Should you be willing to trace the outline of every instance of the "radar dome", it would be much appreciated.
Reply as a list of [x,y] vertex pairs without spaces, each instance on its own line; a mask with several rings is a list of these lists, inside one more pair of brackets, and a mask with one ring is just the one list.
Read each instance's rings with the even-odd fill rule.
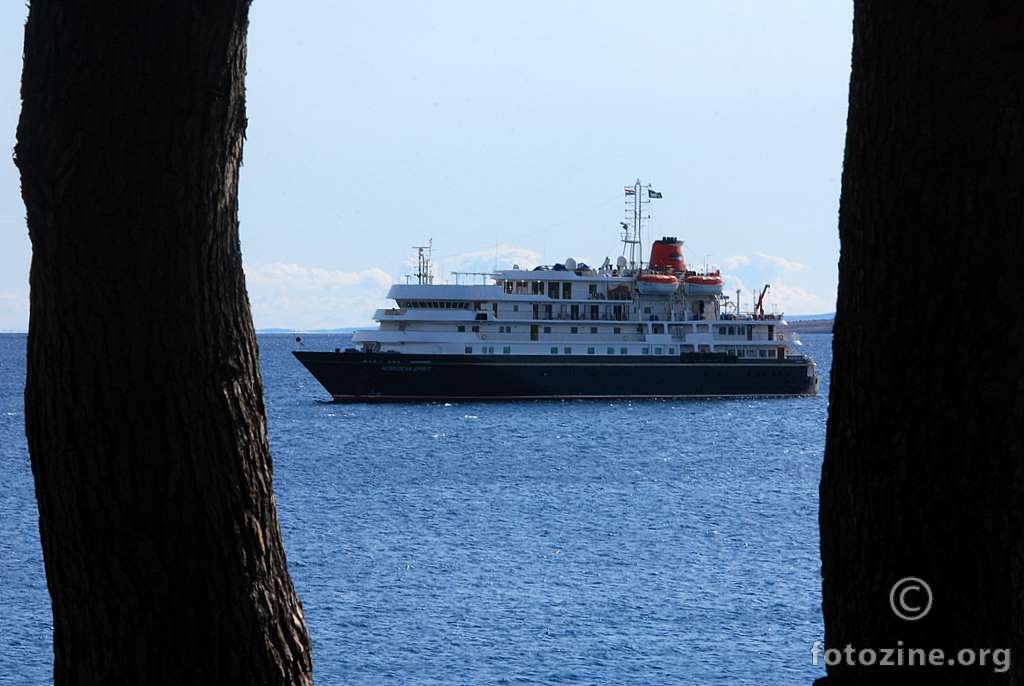
[[565,267],[567,271],[572,271],[576,269],[576,261],[570,257],[565,260]]
[[627,265],[627,259],[623,256],[619,256],[616,261],[616,264],[619,269],[624,269]]

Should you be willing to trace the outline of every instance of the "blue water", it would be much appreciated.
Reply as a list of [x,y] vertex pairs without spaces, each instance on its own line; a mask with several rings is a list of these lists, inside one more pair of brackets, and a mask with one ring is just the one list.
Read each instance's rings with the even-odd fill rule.
[[[810,664],[810,644],[822,638],[817,521],[817,487],[823,451],[831,335],[804,335],[805,349],[817,359],[824,386],[816,398],[693,401],[474,403],[371,406],[321,404],[327,395],[290,355],[292,335],[260,336],[279,511],[290,567],[313,637],[316,681],[320,684],[806,684],[823,672]],[[51,681],[50,610],[41,560],[31,473],[23,433],[24,335],[0,336],[0,683],[41,684]],[[303,336],[306,349],[333,349],[335,336]]]

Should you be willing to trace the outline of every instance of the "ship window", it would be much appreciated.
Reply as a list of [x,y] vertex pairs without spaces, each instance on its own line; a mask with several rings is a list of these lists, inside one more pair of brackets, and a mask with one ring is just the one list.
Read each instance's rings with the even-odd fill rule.
[[651,308],[649,307],[645,307],[643,311],[645,315],[646,314],[650,314],[651,312]]
[[578,327],[571,327],[570,331],[573,335],[574,334],[578,333]]
[[736,333],[736,327],[732,326],[728,326],[728,335],[735,335]]
[[596,296],[597,292],[597,284],[589,284],[588,288],[588,292],[591,297]]
[[510,354],[511,352],[511,347],[509,346],[504,346],[503,349],[503,353],[506,354]]
[[644,329],[643,325],[637,325],[636,328],[637,333],[644,333]]
[[564,282],[562,285],[562,299],[571,299],[571,282]]
[[517,305],[513,305],[513,312],[518,312],[519,310],[519,306]]
[[472,327],[472,331],[475,332],[479,332],[480,328],[478,325],[473,325]]
[[593,334],[599,333],[598,332],[598,328],[596,327],[591,327],[590,329],[590,333]]
[[564,355],[565,354],[571,354],[572,350],[572,348],[567,346],[563,348]]
[[553,298],[557,299],[559,292],[559,283],[554,281],[548,283],[548,294],[549,298]]
[[558,353],[558,349],[557,346],[552,346],[550,349],[550,353],[552,354],[556,354]]
[[465,327],[464,325],[460,325],[457,327],[457,331],[460,332],[465,332]]
[[595,348],[593,347],[588,347],[587,352],[587,353],[592,355],[595,354]]
[[769,351],[761,349],[763,350],[759,350],[759,357],[764,358],[768,357],[767,356],[767,352]]
[[547,334],[551,333],[551,327],[549,326],[545,326],[543,330],[543,332]]
[[674,355],[676,354],[676,350],[675,347],[669,347],[668,350],[668,354],[670,355]]
[[620,334],[621,332],[621,327],[614,327],[613,329],[613,333],[616,334]]
[[472,353],[472,346],[466,346],[465,349],[465,353],[470,354],[468,353]]
[[607,350],[607,354],[609,355],[613,355],[615,351],[614,347],[608,347]]
[[663,349],[660,347],[655,347],[654,350],[654,354],[659,355],[661,355]]
[[643,355],[648,355],[650,352],[650,348],[648,347],[643,347],[641,352],[642,352]]
[[624,347],[622,348],[620,348],[620,354],[623,355],[627,355],[628,353],[628,349]]
[[723,326],[719,327],[719,335],[724,336],[728,334],[729,333],[727,327]]

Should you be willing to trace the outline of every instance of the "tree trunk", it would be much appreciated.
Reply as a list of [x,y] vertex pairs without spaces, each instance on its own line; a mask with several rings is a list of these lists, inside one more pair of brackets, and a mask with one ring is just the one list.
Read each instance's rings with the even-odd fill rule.
[[54,619],[54,684],[308,684],[311,680],[310,648],[301,608],[288,575],[275,508],[258,355],[241,265],[237,217],[237,184],[245,125],[244,80],[248,0],[182,0],[175,2],[68,2],[32,0],[25,35],[22,107],[15,150],[33,248],[26,399],[26,427],[39,507],[41,539]]
[[[990,653],[984,666],[849,666],[844,662],[828,668],[828,686],[923,682],[934,684],[1024,683],[1024,361],[1021,316],[1013,304],[1024,286],[1024,5],[1012,2],[858,0],[855,4],[853,63],[840,214],[841,258],[827,444],[821,484],[821,545],[826,646],[880,649],[943,649],[946,663],[962,649],[1012,649],[1013,665],[1001,672]],[[933,604],[929,614],[912,622],[898,618],[890,606],[890,589],[903,577],[918,577],[931,587]],[[926,592],[911,588],[900,609],[925,608]]]

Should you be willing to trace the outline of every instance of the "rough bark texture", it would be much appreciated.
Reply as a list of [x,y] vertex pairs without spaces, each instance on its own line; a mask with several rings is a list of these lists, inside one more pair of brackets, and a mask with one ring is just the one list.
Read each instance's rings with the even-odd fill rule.
[[288,576],[275,508],[257,349],[242,273],[237,222],[237,184],[245,125],[244,80],[248,0],[125,2],[32,0],[26,31],[21,113],[16,151],[33,250],[25,423],[39,503],[41,538],[54,619],[55,684],[310,683],[310,649],[301,608]]
[[[989,667],[829,667],[828,686],[884,683],[976,684],[1024,682],[1024,362],[1021,315],[1015,304],[1024,288],[1024,7],[1016,2],[858,0],[855,4],[853,64],[840,215],[841,259],[827,445],[821,485],[821,544],[826,644],[834,648],[924,647],[944,649],[948,658],[962,648],[1012,648],[1013,668],[1001,675]],[[908,575],[926,580],[934,594],[933,609],[920,621],[898,619],[889,607],[890,588]]]

